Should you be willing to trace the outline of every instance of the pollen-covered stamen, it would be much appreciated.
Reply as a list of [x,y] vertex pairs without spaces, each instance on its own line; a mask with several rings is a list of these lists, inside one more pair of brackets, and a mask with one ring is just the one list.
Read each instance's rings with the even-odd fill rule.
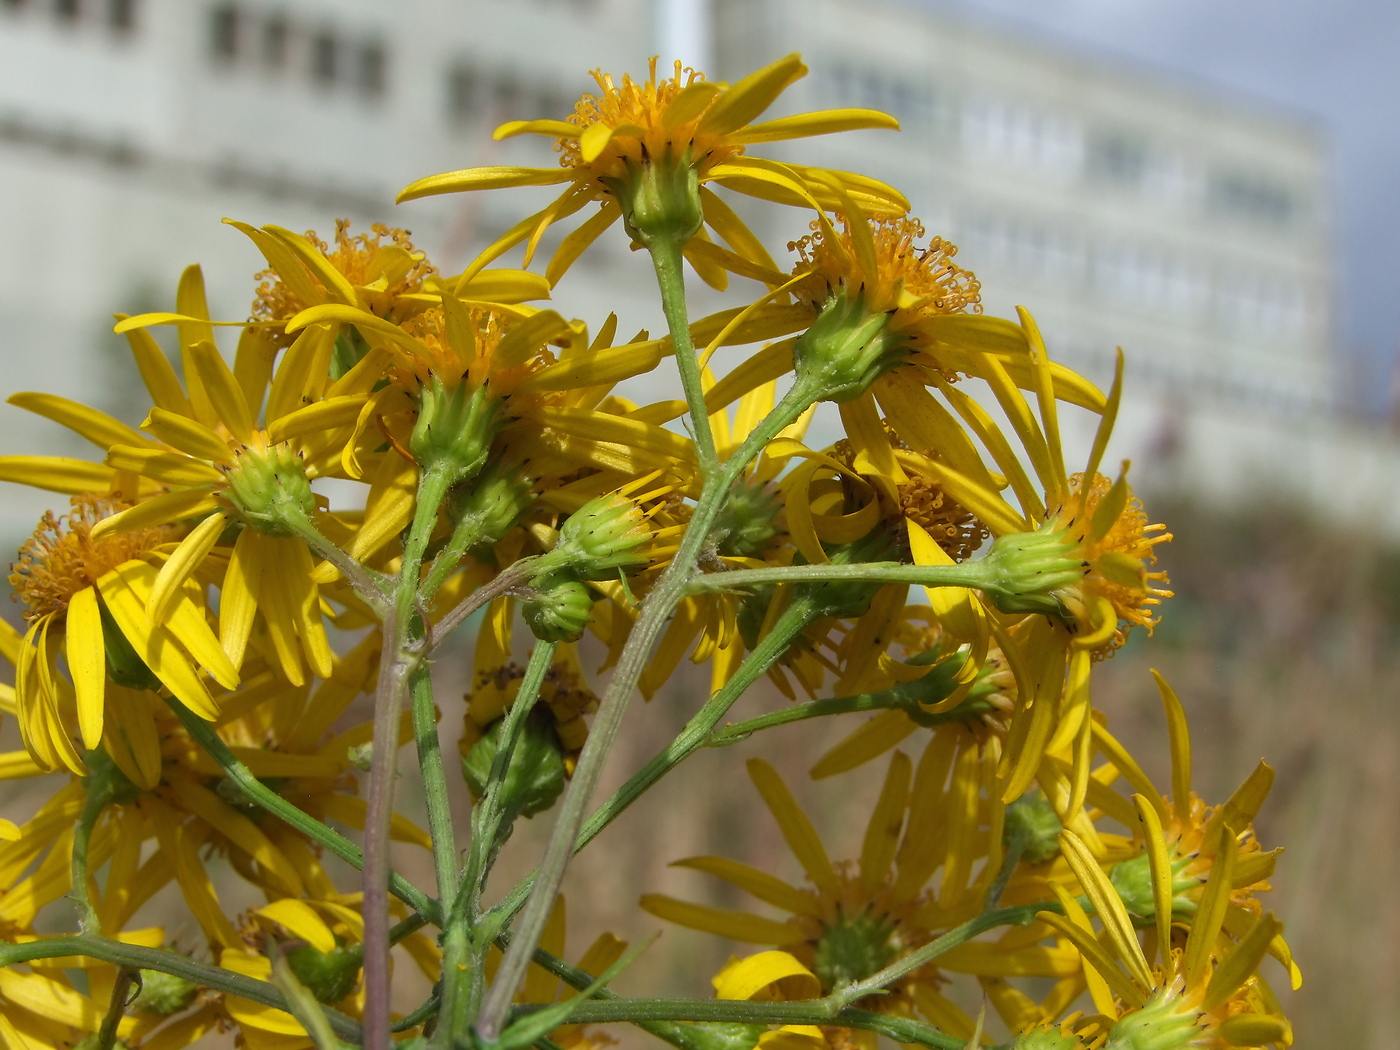
[[33,622],[47,615],[64,613],[74,593],[94,585],[101,576],[172,538],[172,529],[162,526],[112,533],[94,541],[90,531],[101,520],[127,508],[130,504],[104,494],[84,493],[71,497],[71,513],[59,517],[47,511],[32,537],[19,549],[18,560],[11,565],[10,585],[16,590],[12,597],[25,603],[25,622]]
[[[420,290],[425,279],[437,271],[412,244],[408,231],[374,223],[370,232],[351,236],[349,219],[338,219],[336,225],[334,250],[310,230],[303,235],[352,286],[365,290],[368,310],[383,315],[399,296]],[[306,302],[289,288],[284,279],[274,268],[254,275],[259,282],[251,314],[257,320],[284,322],[316,303]],[[312,270],[304,274],[317,288],[323,288],[322,282]]]
[[978,549],[989,534],[989,530],[969,511],[956,502],[932,479],[922,476],[913,476],[906,482],[897,486],[901,516],[920,525],[954,561],[963,562]]
[[671,76],[658,79],[656,58],[651,60],[648,78],[640,84],[624,73],[620,83],[598,69],[592,74],[599,88],[598,94],[583,95],[567,121],[586,132],[597,125],[628,130],[611,136],[599,152],[592,156],[582,139],[560,138],[556,144],[564,167],[592,170],[600,178],[625,178],[629,164],[640,165],[669,153],[676,157],[686,154],[699,172],[743,153],[743,147],[720,136],[700,130],[703,116],[714,98],[703,100],[690,113],[672,114],[668,125],[668,110],[682,91],[705,82],[702,74],[675,61]]

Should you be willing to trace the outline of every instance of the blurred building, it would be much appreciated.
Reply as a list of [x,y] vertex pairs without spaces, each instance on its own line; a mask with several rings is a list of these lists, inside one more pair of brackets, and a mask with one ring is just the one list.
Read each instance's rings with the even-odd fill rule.
[[[903,134],[868,132],[793,145],[790,156],[873,173],[905,188],[930,230],[962,245],[960,260],[982,277],[989,312],[1032,307],[1057,357],[1104,380],[1117,344],[1128,349],[1135,409],[1124,420],[1126,446],[1165,454],[1202,441],[1215,478],[1257,474],[1244,444],[1273,444],[1269,420],[1300,428],[1330,426],[1332,271],[1324,146],[1316,130],[1285,114],[980,28],[931,9],[840,0],[711,0],[708,12],[694,0],[397,0],[0,0],[0,211],[10,248],[0,259],[0,319],[5,367],[1,393],[41,387],[92,400],[128,418],[137,395],[116,379],[123,343],[107,333],[109,313],[170,306],[180,269],[203,262],[216,316],[243,317],[258,254],[221,216],[330,232],[337,216],[404,225],[447,271],[520,216],[522,191],[391,205],[395,191],[421,174],[481,164],[542,163],[549,151],[539,138],[492,143],[489,129],[505,118],[562,114],[590,84],[587,69],[641,69],[655,42],[709,21],[719,77],[734,77],[791,50],[802,50],[813,72],[779,102],[784,111],[854,105],[886,109],[902,119]],[[658,322],[646,265],[612,237],[560,291],[560,307],[600,323],[590,303],[637,277],[641,295],[623,308],[623,335]],[[0,426],[7,451],[32,451],[60,440],[58,428],[18,427],[18,410],[4,409]],[[41,503],[8,497],[0,531],[13,534]],[[1216,424],[1248,421],[1262,437],[1223,437]],[[797,225],[769,230],[774,249],[805,231]]]

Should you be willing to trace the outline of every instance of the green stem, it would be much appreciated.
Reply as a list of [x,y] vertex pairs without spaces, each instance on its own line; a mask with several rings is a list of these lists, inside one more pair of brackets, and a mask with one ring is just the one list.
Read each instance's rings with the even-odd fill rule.
[[538,561],[538,557],[527,557],[502,570],[489,582],[480,587],[432,625],[428,650],[429,654],[448,637],[452,631],[475,612],[496,598],[505,595],[515,588],[526,584],[534,577]]
[[714,729],[741,695],[778,661],[801,633],[820,614],[815,604],[799,595],[795,597],[726,684],[712,695],[690,719],[680,733],[591,814],[581,831],[575,849],[581,849],[658,781],[693,753],[708,742]]
[[375,700],[372,754],[364,838],[363,898],[364,930],[364,1016],[365,1050],[389,1050],[391,1041],[388,888],[390,872],[390,832],[397,761],[398,723],[407,683],[423,656],[424,640],[415,636],[422,558],[436,521],[439,508],[454,478],[442,465],[424,468],[419,477],[414,519],[408,533],[392,602],[383,617],[383,643]]
[[530,712],[536,702],[556,649],[555,643],[541,641],[534,647],[515,698],[504,717],[484,794],[473,813],[472,836],[461,899],[451,915],[445,936],[440,1037],[435,1042],[448,1047],[462,1045],[483,999],[486,955],[500,929],[495,921],[477,930],[482,892],[499,844],[500,833],[511,801],[502,797],[512,758]]
[[[190,735],[207,751],[228,777],[247,798],[357,869],[363,869],[364,859],[360,850],[346,838],[300,809],[260,781],[231,751],[210,725],[187,708],[177,699],[166,696],[165,700]],[[428,921],[442,925],[443,913],[439,902],[426,895],[397,873],[390,873],[389,887],[392,893]]]
[[379,574],[372,571],[322,534],[309,517],[299,513],[286,515],[282,522],[317,555],[335,566],[351,586],[375,612],[382,616],[387,611],[389,596],[385,589],[386,580]]
[[89,777],[85,785],[86,793],[83,808],[74,829],[71,863],[71,895],[77,907],[79,931],[85,933],[100,933],[100,920],[92,904],[89,883],[89,854],[91,837],[97,822],[111,798],[111,792],[105,783],[97,783],[95,777]]
[[[945,1034],[923,1022],[861,1009],[848,1008],[834,1013],[825,1007],[825,999],[806,1002],[760,1002],[732,1000],[644,999],[595,999],[578,1005],[568,1018],[570,1024],[670,1021],[726,1022],[731,1024],[784,1025],[820,1025],[862,1029],[876,1032],[903,1044],[915,1044],[941,1050],[963,1050],[965,1041]],[[523,1014],[543,1007],[532,1004],[516,1008]]]
[[718,459],[705,402],[700,370],[690,333],[684,283],[683,242],[677,238],[656,237],[650,239],[649,249],[657,277],[663,308],[672,340],[677,368],[688,407],[696,450],[702,476],[708,478],[718,470]]
[[[131,970],[149,969],[177,976],[197,985],[244,998],[279,1009],[287,1010],[286,998],[273,984],[199,961],[169,950],[130,944],[95,935],[85,934],[80,936],[48,938],[16,944],[0,941],[0,969],[13,965],[43,959],[84,956]],[[357,1042],[362,1035],[359,1023],[341,1012],[328,1009],[325,1013],[338,1036]]]
[[988,930],[1000,926],[1030,924],[1038,912],[1062,910],[1058,902],[1044,902],[988,911],[951,930],[865,979],[845,986],[834,991],[824,1000],[835,1010],[841,1010],[867,996],[879,992],[891,984],[949,951]]
[[479,1035],[489,1043],[500,1035],[513,997],[546,923],[576,844],[589,804],[635,688],[654,645],[679,601],[683,598],[702,549],[734,481],[775,435],[796,419],[813,402],[810,390],[802,383],[795,384],[771,413],[761,422],[719,472],[707,476],[691,520],[671,562],[644,601],[600,704],[568,789],[564,793],[546,851],[534,877],[522,883],[503,906],[507,917],[525,902],[516,930],[517,938],[510,948],[483,1003],[477,1027]]
[[[963,722],[992,710],[992,705],[984,700],[970,698],[947,711],[935,714],[924,711],[919,704],[930,704],[947,697],[947,690],[940,695],[932,690],[915,691],[926,679],[920,679],[910,683],[903,683],[890,689],[871,693],[806,702],[714,730],[705,742],[705,746],[720,747],[737,743],[759,731],[808,719],[857,712],[894,709],[905,710],[919,725],[927,727],[946,723]],[[935,676],[937,672],[932,670],[926,678]]]
[[733,588],[789,582],[866,582],[931,586],[953,586],[979,589],[991,592],[999,591],[995,580],[983,568],[980,559],[953,565],[929,566],[910,565],[894,562],[869,562],[850,564],[830,564],[775,566],[758,569],[734,570],[712,573],[698,577],[691,582],[690,590],[702,592],[726,591]]
[[[717,1050],[715,1037],[705,1029],[689,1023],[666,1020],[636,1020],[633,1024],[650,1034],[682,1050]],[[538,947],[531,956],[533,962],[577,990],[584,991],[594,983],[595,976]],[[600,1000],[618,1000],[620,996],[606,988],[600,988],[594,994],[594,998]],[[496,937],[496,942],[503,951],[508,947],[512,939],[510,931],[503,931]],[[728,1045],[727,1041],[720,1045]]]
[[418,1007],[392,1025],[391,1030],[396,1033],[410,1030],[422,1024],[439,1012],[440,999],[437,995],[433,995]]
[[420,665],[413,673],[409,687],[410,701],[417,753],[422,773],[439,897],[444,913],[450,914],[459,886],[460,869],[436,715],[430,669],[427,665]]
[[116,1044],[118,1026],[124,1016],[132,983],[132,970],[123,967],[118,969],[112,988],[108,1011],[97,1034],[96,1046],[92,1050],[112,1050]]

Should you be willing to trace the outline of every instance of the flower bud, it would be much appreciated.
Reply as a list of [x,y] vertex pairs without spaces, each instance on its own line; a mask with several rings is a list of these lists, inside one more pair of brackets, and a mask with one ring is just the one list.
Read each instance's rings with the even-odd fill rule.
[[286,442],[261,448],[246,446],[234,451],[232,465],[224,468],[227,482],[226,497],[244,522],[260,532],[276,536],[290,536],[295,532],[289,523],[307,519],[315,508],[314,497],[301,455]]
[[1058,593],[1084,579],[1086,567],[1079,555],[1078,546],[1068,537],[1065,529],[1044,528],[1034,532],[1006,534],[996,539],[980,564],[990,575],[983,589],[999,610],[1010,613],[1037,613],[1064,617],[1066,609]]
[[717,548],[719,555],[730,557],[759,557],[781,532],[775,520],[781,507],[775,488],[765,483],[752,484],[741,481],[732,488],[717,517],[713,533],[718,537]]
[[362,964],[362,952],[354,948],[338,947],[330,952],[322,952],[309,945],[303,945],[286,953],[286,961],[293,974],[314,995],[318,1002],[328,1005],[338,1003],[354,991]]
[[466,545],[466,549],[496,544],[505,536],[534,500],[530,479],[518,465],[507,466],[498,458],[484,468],[480,474],[454,488],[449,499],[448,512],[459,535],[465,530],[472,538]]
[[558,543],[549,556],[555,563],[565,564],[583,580],[615,579],[618,572],[639,568],[647,563],[649,557],[640,550],[650,539],[652,534],[642,510],[634,501],[615,493],[594,499],[569,516],[560,527]]
[[1110,1030],[1104,1050],[1183,1050],[1200,1045],[1201,1031],[1195,1022],[1199,1014],[1170,989],[1164,989],[1156,994],[1141,1008],[1120,1019]]
[[149,1012],[164,1016],[170,1016],[181,1011],[192,1001],[198,990],[196,984],[177,976],[159,971],[142,969],[139,976],[140,990],[129,1006],[130,1012]]
[[500,410],[501,402],[485,385],[472,390],[465,382],[447,386],[435,375],[429,383],[423,385],[419,394],[419,414],[409,440],[409,451],[424,469],[444,469],[455,482],[475,477],[486,463],[492,441],[506,421]]
[[1003,841],[1007,848],[1019,838],[1021,845],[1021,857],[1029,863],[1039,864],[1058,856],[1060,852],[1060,833],[1064,828],[1048,800],[1037,791],[1023,796],[1007,806],[1004,820]]
[[641,162],[626,159],[627,173],[623,178],[603,177],[599,178],[619,203],[625,228],[633,239],[643,246],[650,247],[657,242],[669,242],[684,245],[700,230],[704,217],[697,171],[690,161],[689,150],[678,158],[669,147],[660,157],[649,157]]
[[589,589],[573,575],[565,572],[555,572],[537,578],[532,585],[532,596],[521,603],[521,611],[526,623],[537,638],[544,641],[577,641],[582,635],[592,617],[593,596]]
[[859,396],[880,376],[898,364],[903,357],[902,338],[887,330],[888,315],[867,310],[862,292],[841,290],[830,297],[809,328],[794,344],[794,367],[798,385],[807,384],[813,393],[814,400],[847,401]]
[[[563,747],[552,725],[552,718],[547,710],[536,708],[530,712],[518,740],[502,785],[502,799],[508,811],[515,807],[515,811],[529,818],[551,807],[562,792],[567,778]],[[463,775],[474,798],[480,799],[485,793],[490,772],[499,747],[499,735],[505,719],[498,719],[462,758]]]

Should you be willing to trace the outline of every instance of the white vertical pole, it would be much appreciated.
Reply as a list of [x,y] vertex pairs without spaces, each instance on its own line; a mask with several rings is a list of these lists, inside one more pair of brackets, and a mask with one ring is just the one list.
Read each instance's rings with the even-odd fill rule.
[[660,58],[659,68],[664,74],[675,60],[713,77],[712,34],[710,0],[654,0],[656,33],[655,48]]

